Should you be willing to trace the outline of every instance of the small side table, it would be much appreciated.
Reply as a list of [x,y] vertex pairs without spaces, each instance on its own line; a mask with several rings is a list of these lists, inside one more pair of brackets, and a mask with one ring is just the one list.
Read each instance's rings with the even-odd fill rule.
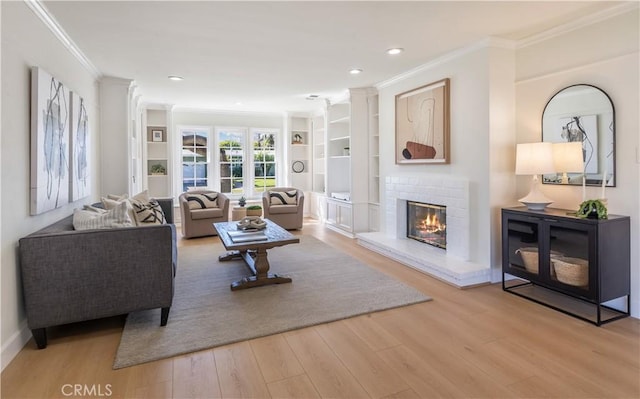
[[246,208],[244,207],[233,207],[232,212],[232,221],[236,221],[240,220],[245,217],[246,217]]

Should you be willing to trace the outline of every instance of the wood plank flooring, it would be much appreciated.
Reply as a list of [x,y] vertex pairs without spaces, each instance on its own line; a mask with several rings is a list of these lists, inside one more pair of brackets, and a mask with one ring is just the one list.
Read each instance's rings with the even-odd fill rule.
[[[69,384],[87,389],[81,397],[151,398],[552,398],[640,398],[640,320],[627,318],[599,328],[502,291],[499,284],[460,290],[367,250],[312,221],[307,221],[301,235],[312,235],[378,269],[430,295],[433,301],[261,338],[114,371],[112,365],[124,322],[123,316],[48,329],[49,347],[39,351],[32,340],[1,374],[1,398],[69,398]],[[212,238],[180,240],[179,246],[198,245],[219,240]]]

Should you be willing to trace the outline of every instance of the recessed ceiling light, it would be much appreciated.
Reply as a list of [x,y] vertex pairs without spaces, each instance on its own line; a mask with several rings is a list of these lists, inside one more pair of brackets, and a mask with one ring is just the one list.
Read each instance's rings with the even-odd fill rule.
[[235,103],[236,106],[240,106],[244,104],[243,103],[239,101]]
[[399,54],[405,50],[402,48],[391,48],[387,50],[386,49],[386,53],[390,55],[395,55]]
[[356,75],[361,73],[362,71],[362,69],[360,69],[355,68],[353,69],[349,70],[350,74]]
[[174,75],[171,75],[167,77],[171,80],[177,81],[180,81],[184,79],[183,77]]

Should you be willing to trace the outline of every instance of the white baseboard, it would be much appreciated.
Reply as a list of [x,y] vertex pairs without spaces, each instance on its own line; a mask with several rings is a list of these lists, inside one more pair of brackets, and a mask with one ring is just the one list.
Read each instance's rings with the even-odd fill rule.
[[1,370],[3,371],[8,364],[12,361],[27,343],[31,339],[32,335],[30,330],[27,325],[26,321],[21,324],[20,329],[10,337],[7,341],[2,347],[0,354],[1,364]]

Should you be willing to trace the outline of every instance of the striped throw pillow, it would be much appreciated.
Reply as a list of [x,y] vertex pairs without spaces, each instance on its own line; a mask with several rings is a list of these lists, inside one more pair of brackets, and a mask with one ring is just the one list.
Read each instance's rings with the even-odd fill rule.
[[159,203],[155,199],[150,199],[149,202],[144,202],[135,200],[131,200],[138,226],[142,226],[154,224],[165,224],[166,220],[162,209]]
[[297,190],[292,190],[290,191],[269,191],[270,203],[272,205],[297,205]]
[[216,208],[219,206],[217,201],[218,197],[218,193],[204,193],[202,194],[190,194],[185,197],[188,203],[190,209],[195,209]]

